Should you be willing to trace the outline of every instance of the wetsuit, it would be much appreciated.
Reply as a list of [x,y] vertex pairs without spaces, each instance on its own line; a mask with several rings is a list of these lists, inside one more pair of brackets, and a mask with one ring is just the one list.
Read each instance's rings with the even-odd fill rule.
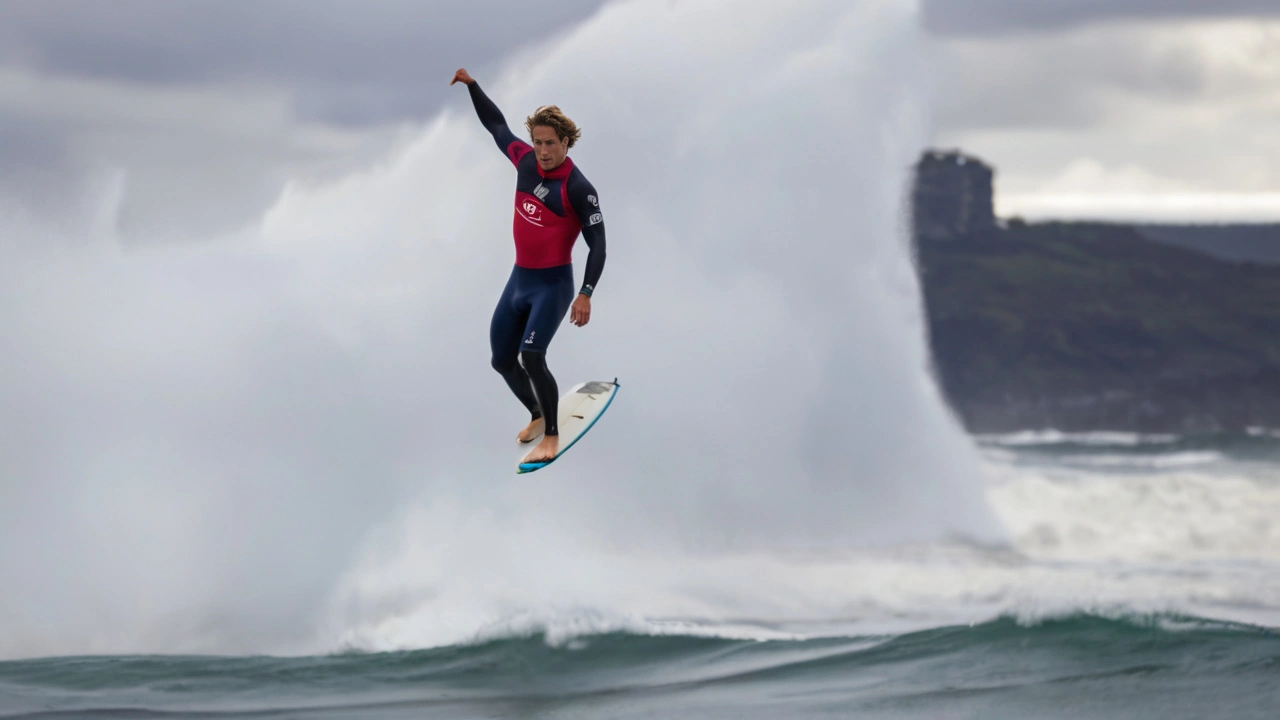
[[568,156],[555,170],[543,171],[530,145],[514,136],[498,107],[484,94],[477,82],[471,82],[468,88],[479,119],[517,170],[513,232],[515,244],[515,265],[493,314],[490,331],[492,365],[535,419],[545,418],[545,435],[557,435],[558,387],[546,364],[546,350],[575,297],[571,250],[580,232],[589,248],[583,285],[578,292],[591,297],[602,272],[605,260],[605,232],[597,192]]

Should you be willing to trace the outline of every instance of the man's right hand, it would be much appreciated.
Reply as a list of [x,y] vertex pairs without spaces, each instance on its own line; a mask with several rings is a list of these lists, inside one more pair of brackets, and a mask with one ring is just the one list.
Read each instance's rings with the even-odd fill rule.
[[464,68],[459,68],[450,83],[451,86],[457,82],[462,82],[465,84],[470,85],[474,83],[475,81]]

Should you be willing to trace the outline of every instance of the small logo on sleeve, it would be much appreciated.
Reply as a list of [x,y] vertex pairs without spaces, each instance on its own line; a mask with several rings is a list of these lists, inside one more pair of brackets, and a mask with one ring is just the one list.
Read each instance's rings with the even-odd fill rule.
[[594,194],[589,194],[587,197],[588,202],[594,207],[598,207],[598,199]]
[[588,222],[588,226],[598,224],[602,222],[602,213],[594,213],[589,217]]

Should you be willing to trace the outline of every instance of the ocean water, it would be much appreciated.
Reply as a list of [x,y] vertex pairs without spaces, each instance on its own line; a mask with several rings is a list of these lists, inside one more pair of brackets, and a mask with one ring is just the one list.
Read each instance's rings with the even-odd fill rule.
[[619,376],[623,390],[605,418],[565,461],[528,478],[515,475],[522,412],[488,364],[487,322],[510,265],[511,169],[478,125],[464,95],[380,163],[333,183],[295,179],[265,215],[232,235],[137,247],[122,230],[121,199],[133,191],[126,164],[53,222],[0,197],[0,343],[0,717],[1197,717],[1275,717],[1280,595],[1276,430],[1198,437],[1039,433],[971,438],[958,426],[930,376],[920,293],[903,222],[909,167],[929,137],[929,76],[914,3],[885,0],[742,4],[618,2],[480,81],[517,128],[524,113],[551,98],[585,128],[573,157],[597,186],[609,234],[609,260],[587,328],[562,327],[548,360],[561,382]]
[[[385,650],[351,647],[302,656],[157,654],[61,656],[0,662],[0,717],[568,718],[572,717],[1149,718],[1273,718],[1280,705],[1280,533],[1273,522],[1280,507],[1280,438],[1260,432],[1252,435],[1178,436],[1024,434],[976,439],[985,454],[986,495],[1013,532],[1011,545],[990,547],[944,540],[866,551],[794,556],[786,562],[798,595],[833,596],[773,617],[635,617],[623,621],[585,614],[551,621],[516,617],[476,632],[468,641],[414,649]],[[762,571],[760,590],[777,581]]]
[[881,638],[760,642],[681,636],[657,637],[612,634],[584,638],[572,648],[551,648],[540,637],[492,641],[472,646],[370,655],[343,655],[300,659],[167,657],[71,658],[10,664],[1,667],[6,717],[283,717],[316,718],[686,717],[690,718],[857,717],[888,718],[1271,718],[1277,706],[1276,677],[1280,638],[1258,628],[1177,617],[1116,620],[1081,614],[1028,627],[1008,619]]

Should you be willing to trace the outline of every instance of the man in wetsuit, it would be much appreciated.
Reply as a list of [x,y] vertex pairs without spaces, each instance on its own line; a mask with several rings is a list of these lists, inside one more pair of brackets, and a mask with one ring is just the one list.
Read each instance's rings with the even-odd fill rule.
[[[521,462],[550,462],[558,452],[558,387],[546,364],[546,350],[567,310],[574,325],[586,326],[591,314],[591,298],[605,263],[605,232],[596,190],[566,154],[580,137],[580,130],[555,106],[541,106],[525,121],[533,145],[514,136],[501,112],[464,68],[458,70],[450,84],[465,82],[480,120],[517,170],[514,217],[515,263],[490,325],[491,363],[532,416],[529,425],[516,436],[521,443],[531,442],[541,434],[543,439]],[[570,252],[580,232],[589,248],[583,284],[575,296]]]

